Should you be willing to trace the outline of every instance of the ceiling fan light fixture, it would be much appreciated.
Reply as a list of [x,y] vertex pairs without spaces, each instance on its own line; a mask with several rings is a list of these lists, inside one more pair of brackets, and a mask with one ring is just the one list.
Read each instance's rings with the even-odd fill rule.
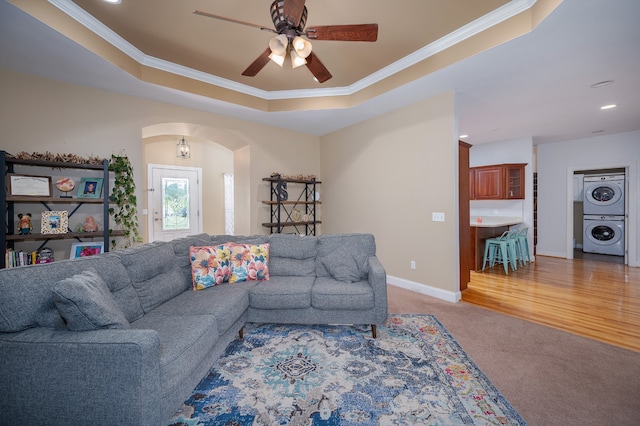
[[270,39],[269,43],[269,47],[273,54],[280,56],[285,57],[289,41],[286,35],[280,34]]
[[299,36],[298,36],[293,39],[292,44],[293,48],[294,48],[297,55],[302,58],[307,58],[310,54],[312,50],[312,46],[310,42]]
[[277,64],[281,67],[283,66],[285,60],[286,54],[277,54],[273,52],[269,55],[269,59]]
[[307,62],[305,58],[298,55],[295,49],[291,49],[290,55],[291,57],[292,68],[296,68],[306,64]]

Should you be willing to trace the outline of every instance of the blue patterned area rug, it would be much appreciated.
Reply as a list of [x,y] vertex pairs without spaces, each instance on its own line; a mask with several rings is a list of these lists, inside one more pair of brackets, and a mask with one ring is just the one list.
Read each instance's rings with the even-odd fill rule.
[[230,344],[225,355],[220,358],[171,421],[170,425],[463,425],[526,425],[523,420],[473,362],[437,319],[430,315],[391,315],[383,327],[378,327],[378,338],[373,340],[369,326],[353,326],[248,325],[243,340],[237,339]]

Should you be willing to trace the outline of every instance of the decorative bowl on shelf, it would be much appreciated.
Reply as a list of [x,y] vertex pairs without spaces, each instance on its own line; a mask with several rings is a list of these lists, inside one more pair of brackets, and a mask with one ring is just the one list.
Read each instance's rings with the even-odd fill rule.
[[59,179],[56,181],[56,188],[65,194],[60,197],[65,198],[73,198],[67,194],[75,189],[75,182],[70,178],[68,177],[64,177]]

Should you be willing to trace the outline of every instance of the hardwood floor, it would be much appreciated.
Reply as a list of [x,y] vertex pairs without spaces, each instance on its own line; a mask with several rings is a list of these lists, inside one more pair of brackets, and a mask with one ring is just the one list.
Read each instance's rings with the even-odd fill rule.
[[463,301],[516,317],[552,327],[628,349],[640,352],[640,269],[621,264],[583,259],[567,259],[537,256],[536,261],[506,275],[500,264],[481,272],[471,272],[471,281],[462,295]]

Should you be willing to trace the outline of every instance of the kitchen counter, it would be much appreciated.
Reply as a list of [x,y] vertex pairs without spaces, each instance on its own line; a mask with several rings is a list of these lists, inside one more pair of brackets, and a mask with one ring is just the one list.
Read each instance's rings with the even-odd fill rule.
[[476,220],[477,216],[472,216],[470,224],[471,250],[472,268],[478,272],[482,270],[484,254],[485,244],[486,239],[500,236],[504,232],[508,230],[511,226],[523,223],[523,219],[519,217],[491,216],[480,216],[483,220],[480,222]]
[[[497,227],[512,226],[518,224],[523,223],[523,217],[494,216],[471,216],[470,227]],[[480,217],[481,221],[476,220]]]

